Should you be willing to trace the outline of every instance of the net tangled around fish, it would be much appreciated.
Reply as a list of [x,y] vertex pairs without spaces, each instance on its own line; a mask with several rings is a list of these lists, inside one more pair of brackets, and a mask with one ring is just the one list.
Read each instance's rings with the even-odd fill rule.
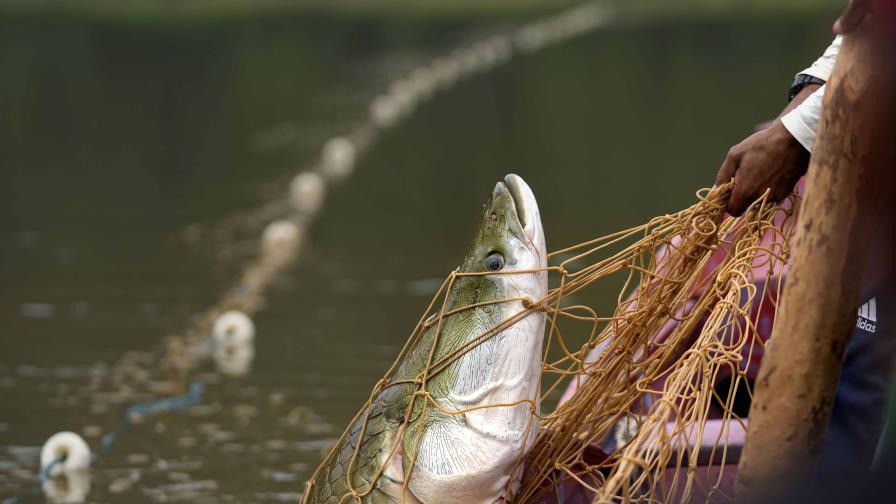
[[[646,224],[548,254],[551,288],[545,298],[522,300],[527,310],[438,359],[430,351],[424,372],[403,384],[412,387],[414,396],[404,418],[468,413],[449,410],[430,395],[429,381],[456,359],[534,311],[544,312],[548,322],[539,395],[526,401],[541,423],[531,426],[529,435],[536,437],[532,449],[518,456],[506,492],[512,502],[729,502],[751,394],[751,381],[775,317],[795,216],[796,194],[778,206],[761,197],[740,219],[725,217],[724,206],[730,186],[698,192],[698,203],[678,213],[657,217]],[[396,382],[390,380],[399,362],[431,326],[440,327],[447,316],[479,305],[446,309],[447,292],[465,273],[452,272],[418,323],[407,345],[352,424],[368,430],[372,400]],[[372,493],[387,467],[380,467],[372,481],[349,482],[349,489],[339,502],[362,501]],[[614,304],[602,307],[591,301],[610,288],[617,292]],[[348,469],[349,474],[362,463],[356,444]],[[322,469],[338,455],[335,449],[323,463]],[[351,447],[341,441],[352,434],[352,426],[336,446]],[[514,406],[506,404],[490,404],[476,409]],[[405,491],[411,477],[405,473]]]

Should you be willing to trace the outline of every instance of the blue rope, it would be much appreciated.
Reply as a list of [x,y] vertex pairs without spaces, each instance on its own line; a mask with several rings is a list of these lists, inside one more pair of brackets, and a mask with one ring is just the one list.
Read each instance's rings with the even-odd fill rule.
[[[136,419],[140,417],[182,410],[201,403],[204,386],[200,383],[193,383],[185,394],[148,402],[135,404],[127,409],[123,415],[118,429],[103,436],[100,441],[99,449],[91,454],[91,462],[96,462],[108,454],[116,441],[129,431],[133,426]],[[65,461],[65,455],[52,461],[40,470],[36,486],[17,495],[3,500],[0,504],[19,504],[43,494],[42,484],[51,478],[52,469]]]
[[100,448],[92,454],[90,461],[94,462],[105,456],[112,448],[115,442],[132,428],[136,419],[140,417],[181,410],[200,403],[204,388],[202,384],[197,382],[192,384],[185,394],[148,402],[135,404],[127,409],[123,415],[118,429],[103,436],[100,441]]

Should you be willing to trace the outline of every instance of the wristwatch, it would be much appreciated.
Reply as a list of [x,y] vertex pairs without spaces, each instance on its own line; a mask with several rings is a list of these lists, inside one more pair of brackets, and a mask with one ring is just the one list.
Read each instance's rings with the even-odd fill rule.
[[789,97],[788,101],[792,101],[795,96],[805,87],[811,84],[824,85],[825,81],[814,76],[806,74],[797,74],[791,86],[789,92]]

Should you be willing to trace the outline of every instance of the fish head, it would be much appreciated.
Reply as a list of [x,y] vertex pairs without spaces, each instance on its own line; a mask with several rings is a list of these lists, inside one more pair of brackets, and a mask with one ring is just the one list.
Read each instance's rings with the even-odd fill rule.
[[[510,174],[496,184],[489,200],[485,205],[478,229],[470,245],[459,273],[486,273],[477,280],[469,283],[479,284],[479,302],[492,300],[497,292],[505,298],[526,297],[536,301],[546,294],[546,252],[545,237],[537,202],[532,191],[522,178],[514,174]],[[469,276],[470,281],[478,277]]]

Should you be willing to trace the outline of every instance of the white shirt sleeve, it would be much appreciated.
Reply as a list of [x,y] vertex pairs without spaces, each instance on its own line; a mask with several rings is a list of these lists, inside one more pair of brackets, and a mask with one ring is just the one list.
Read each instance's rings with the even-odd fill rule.
[[839,52],[843,37],[838,35],[833,41],[831,45],[826,49],[823,55],[819,58],[809,67],[797,74],[805,74],[813,76],[825,81],[829,80],[831,74]]
[[823,105],[823,98],[826,87],[826,84],[817,90],[804,100],[801,104],[781,118],[783,125],[806,150],[811,152],[814,143],[819,122],[821,117]]
[[[807,150],[811,151],[813,146],[819,121],[822,113],[823,97],[826,86],[822,86],[797,107],[781,118],[783,125]],[[842,40],[842,36],[837,36],[821,57],[816,60],[810,67],[798,73],[811,75],[825,81],[829,80],[831,74],[839,52]]]

